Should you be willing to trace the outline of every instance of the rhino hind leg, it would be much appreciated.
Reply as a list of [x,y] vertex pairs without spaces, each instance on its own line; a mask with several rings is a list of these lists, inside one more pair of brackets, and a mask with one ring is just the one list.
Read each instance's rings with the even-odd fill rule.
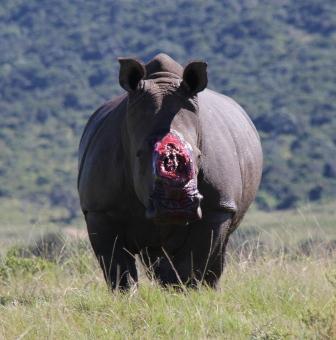
[[226,245],[229,237],[229,232],[232,227],[232,214],[219,212],[211,213],[201,221],[190,226],[191,231],[185,245],[176,253],[171,253],[167,250],[163,249],[161,256],[153,255],[147,250],[142,257],[152,276],[160,282],[164,286],[178,286],[182,284],[187,287],[198,287],[201,285],[206,285],[213,288],[217,288],[218,282],[224,270]]
[[85,216],[89,237],[92,247],[102,269],[107,283],[111,289],[120,289],[122,290],[129,289],[131,285],[137,283],[138,279],[134,256],[127,251],[123,239],[123,234],[119,231],[120,227],[120,222],[106,213],[88,212]]

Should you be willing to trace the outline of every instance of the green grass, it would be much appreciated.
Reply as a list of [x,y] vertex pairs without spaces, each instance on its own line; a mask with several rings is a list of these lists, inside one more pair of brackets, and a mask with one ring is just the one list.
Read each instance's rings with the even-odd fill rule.
[[107,289],[93,257],[85,253],[73,256],[66,263],[41,265],[41,259],[31,259],[31,272],[25,264],[16,263],[8,275],[2,275],[0,283],[0,338],[13,339],[24,336],[25,339],[48,338],[52,339],[71,338],[81,339],[142,338],[251,338],[256,339],[303,338],[321,338],[336,335],[336,303],[336,268],[334,258],[326,258],[320,259],[306,258],[296,261],[284,258],[261,258],[257,261],[243,261],[229,262],[220,286],[220,291],[215,291],[205,288],[198,290],[189,290],[184,293],[160,288],[154,283],[143,279],[138,290],[127,293],[110,293]]
[[[0,255],[5,253],[10,246],[17,244],[22,244],[33,243],[35,239],[40,237],[44,234],[50,232],[56,232],[61,230],[65,226],[57,221],[64,217],[64,209],[56,209],[52,208],[47,204],[43,207],[37,205],[31,202],[14,199],[0,199]],[[79,228],[77,227],[83,228],[85,222],[81,219],[76,219],[72,227]]]
[[[171,289],[164,289],[141,275],[139,288],[126,293],[112,293],[108,291],[97,263],[87,243],[82,244],[65,242],[64,249],[71,249],[63,257],[56,255],[51,261],[40,257],[20,257],[20,247],[13,248],[0,258],[0,339],[126,339],[270,339],[336,339],[336,249],[326,252],[320,247],[336,239],[335,216],[332,207],[324,206],[324,212],[317,207],[306,207],[304,212],[290,212],[262,213],[252,210],[232,240],[226,268],[220,283],[220,291],[214,291],[205,287],[198,290],[188,290],[181,292]],[[311,252],[301,251],[304,240],[318,240],[309,244]]]
[[332,238],[336,238],[336,202],[335,201],[323,204],[306,204],[297,209],[289,210],[266,212],[255,209],[253,206],[244,219],[240,229],[253,227],[264,233],[277,233],[280,239],[288,244],[293,244],[299,240],[307,237]]

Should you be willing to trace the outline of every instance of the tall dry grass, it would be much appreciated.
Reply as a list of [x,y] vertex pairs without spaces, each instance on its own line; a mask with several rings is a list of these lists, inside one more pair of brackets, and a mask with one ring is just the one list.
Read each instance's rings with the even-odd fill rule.
[[145,339],[183,339],[217,339],[331,339],[336,337],[336,256],[331,237],[317,238],[308,233],[306,238],[298,237],[296,242],[283,242],[284,231],[266,229],[263,234],[261,228],[244,228],[232,238],[228,251],[226,268],[218,292],[204,287],[198,290],[177,291],[173,289],[163,289],[156,283],[142,277],[138,288],[127,293],[111,293],[107,289],[100,270],[86,241],[72,242],[54,235],[55,239],[50,235],[30,246],[14,247],[0,259],[0,338],[7,339]]

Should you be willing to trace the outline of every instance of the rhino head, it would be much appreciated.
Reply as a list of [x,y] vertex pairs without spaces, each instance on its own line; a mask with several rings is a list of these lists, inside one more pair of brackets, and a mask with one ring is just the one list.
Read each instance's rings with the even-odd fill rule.
[[200,219],[202,215],[200,204],[202,197],[197,188],[197,178],[200,164],[199,126],[197,93],[203,90],[207,84],[206,63],[199,61],[191,62],[184,68],[168,56],[161,53],[146,65],[139,61],[129,58],[120,58],[120,71],[119,78],[120,84],[128,93],[125,141],[129,162],[130,173],[136,195],[146,209],[146,217],[153,220],[157,224],[185,224]]

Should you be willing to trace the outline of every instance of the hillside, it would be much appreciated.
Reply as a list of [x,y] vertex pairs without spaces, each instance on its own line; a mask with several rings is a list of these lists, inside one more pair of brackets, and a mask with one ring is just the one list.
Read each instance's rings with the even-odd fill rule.
[[336,195],[336,161],[335,156],[336,132],[336,89],[336,8],[332,0],[282,1],[271,3],[265,0],[248,0],[206,1],[176,0],[171,2],[141,1],[73,0],[43,1],[3,0],[0,6],[0,198],[4,200],[15,198],[42,206],[50,206],[64,210],[64,221],[71,221],[79,213],[76,190],[76,156],[79,139],[86,120],[95,108],[121,91],[117,82],[118,68],[117,57],[133,55],[147,61],[160,51],[166,52],[183,64],[194,57],[206,60],[209,66],[209,87],[233,97],[243,106],[253,119],[261,135],[265,158],[263,182],[257,201],[259,206],[264,209],[293,207],[301,202],[327,200]]

